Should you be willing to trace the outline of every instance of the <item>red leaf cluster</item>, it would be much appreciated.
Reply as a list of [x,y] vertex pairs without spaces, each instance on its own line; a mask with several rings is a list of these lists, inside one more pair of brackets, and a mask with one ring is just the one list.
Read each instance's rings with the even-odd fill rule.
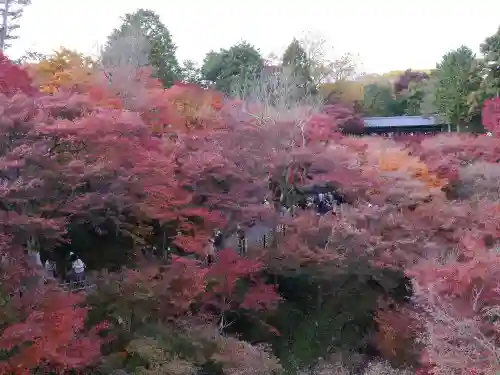
[[[274,308],[281,298],[277,295],[275,286],[271,285],[265,285],[259,274],[262,271],[263,263],[255,260],[242,258],[233,249],[225,249],[217,254],[217,260],[209,269],[206,276],[208,281],[208,288],[203,298],[204,303],[212,307],[216,307],[218,311],[225,312],[235,310],[238,306],[247,310],[268,310]],[[237,295],[237,290],[238,282],[245,280],[249,284],[242,297]]]
[[[470,367],[486,372],[494,368],[492,345],[500,339],[494,307],[498,305],[499,257],[494,250],[500,235],[499,204],[494,194],[483,194],[476,183],[470,183],[474,198],[449,199],[441,189],[465,182],[464,166],[475,163],[498,164],[500,144],[495,136],[440,135],[405,143],[376,137],[356,138],[341,134],[362,130],[362,120],[342,106],[327,106],[319,113],[298,118],[268,119],[254,115],[261,105],[224,101],[220,93],[181,83],[165,91],[145,71],[136,72],[126,81],[96,81],[88,92],[33,95],[21,70],[2,59],[0,77],[4,77],[0,106],[0,211],[1,289],[11,297],[0,313],[6,323],[0,327],[2,348],[25,344],[0,369],[24,373],[37,365],[45,369],[80,369],[100,358],[96,328],[86,333],[83,325],[88,309],[75,306],[82,301],[42,286],[36,269],[29,255],[42,247],[48,253],[67,239],[68,225],[90,225],[98,230],[104,221],[111,222],[120,235],[130,235],[131,227],[155,225],[169,230],[168,244],[186,256],[173,256],[169,264],[141,263],[137,270],[123,270],[117,289],[118,297],[137,314],[163,322],[197,314],[218,321],[221,331],[230,323],[227,317],[236,312],[259,315],[276,307],[281,299],[275,286],[264,282],[263,271],[276,275],[308,275],[323,288],[331,288],[332,276],[352,272],[352,267],[394,268],[411,277],[416,289],[415,305],[406,307],[421,320],[429,365],[448,373]],[[253,242],[244,257],[237,254],[230,242],[238,224],[251,232],[252,228],[275,229],[278,223],[286,226],[285,233],[276,234],[272,248],[260,249]],[[297,206],[298,200],[317,187],[341,192],[348,202],[324,215]],[[405,338],[395,336],[406,324],[401,311],[378,314],[383,329],[378,340],[389,358]],[[216,253],[209,241],[215,228],[222,229],[228,240],[225,249]],[[496,103],[495,99],[485,105],[485,121],[495,130]],[[276,206],[262,204],[271,197]],[[210,254],[214,263],[203,262]]]
[[212,90],[204,89],[197,85],[178,82],[175,85],[165,91],[163,96],[166,103],[169,103],[169,118],[167,132],[186,132],[194,130],[209,129],[220,127],[220,123],[221,119],[218,113],[222,108],[223,98],[221,94]]
[[500,127],[500,98],[496,97],[498,98],[489,99],[485,101],[483,106],[482,113],[482,121],[485,129],[495,134],[498,134]]
[[0,349],[8,352],[15,350],[13,355],[4,362],[0,362],[0,373],[30,374],[32,369],[41,365],[48,369],[56,371],[71,369],[82,369],[94,363],[100,356],[100,344],[101,340],[97,334],[108,326],[104,323],[96,327],[89,333],[83,333],[87,312],[85,308],[76,307],[76,304],[83,302],[81,296],[64,294],[58,291],[47,291],[37,308],[29,314],[25,321],[12,325],[5,329],[0,337]]
[[429,75],[424,72],[412,71],[411,69],[407,69],[394,83],[394,92],[397,94],[403,91],[408,89],[411,83],[417,83],[429,79]]
[[153,314],[163,319],[180,318],[188,314],[192,308],[197,305],[204,318],[218,320],[227,313],[242,309],[249,311],[266,311],[275,308],[281,299],[274,285],[265,285],[261,275],[263,263],[258,261],[241,257],[233,249],[226,249],[219,252],[214,263],[208,267],[203,267],[198,261],[177,256],[173,257],[171,264],[159,267],[155,265],[143,267],[138,271],[132,270],[127,272],[127,277],[120,287],[120,295],[130,296],[128,303],[134,307],[136,314],[139,310],[146,314]]
[[364,122],[361,116],[353,112],[351,108],[344,106],[340,104],[333,104],[324,106],[322,113],[327,116],[332,125],[329,127],[333,130],[343,131],[352,134],[361,134],[364,129]]
[[459,177],[458,171],[461,166],[479,161],[483,161],[497,163],[500,150],[500,142],[497,137],[490,137],[485,135],[473,136],[454,133],[456,134],[441,134],[431,137],[426,138],[417,143],[413,143],[409,146],[412,153],[420,158],[429,168],[440,177],[446,178],[453,182]]
[[140,270],[128,270],[124,281],[119,284],[118,294],[116,298],[120,299],[127,295],[129,305],[141,311],[146,315],[155,314],[163,319],[181,317],[187,314],[194,303],[205,290],[207,269],[202,269],[197,261],[180,257],[174,257],[172,264],[166,266],[150,265],[141,267]]
[[395,305],[391,307],[389,303],[382,302],[376,314],[377,330],[372,339],[374,344],[383,355],[383,357],[388,359],[393,363],[399,365],[413,365],[418,364],[418,349],[415,344],[415,337],[422,327],[419,327],[412,312],[408,308]]
[[37,93],[37,89],[34,87],[27,71],[20,67],[14,64],[0,51],[0,93],[6,96],[11,96],[17,93],[23,93],[29,95],[33,95]]

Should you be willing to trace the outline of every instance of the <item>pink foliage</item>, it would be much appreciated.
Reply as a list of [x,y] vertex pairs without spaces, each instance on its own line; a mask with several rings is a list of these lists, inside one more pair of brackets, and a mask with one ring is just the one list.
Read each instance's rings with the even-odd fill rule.
[[39,365],[45,365],[49,368],[58,371],[69,369],[83,369],[96,361],[100,356],[100,344],[101,340],[97,334],[108,326],[104,323],[92,329],[90,333],[83,333],[87,309],[74,306],[83,300],[81,296],[64,294],[58,291],[52,292],[48,291],[34,311],[31,312],[24,322],[14,324],[5,329],[0,337],[0,348],[9,351],[16,347],[20,348],[19,352],[0,365],[1,373],[29,374],[31,369]]
[[[500,233],[500,207],[492,194],[451,201],[441,189],[464,181],[464,165],[498,164],[500,147],[497,136],[443,135],[403,142],[375,137],[359,138],[344,136],[342,132],[360,133],[364,122],[350,110],[338,105],[327,106],[312,116],[308,107],[301,118],[267,120],[254,114],[263,108],[246,103],[225,101],[219,93],[193,85],[178,84],[165,91],[144,71],[125,88],[134,94],[126,100],[99,83],[88,93],[59,93],[49,96],[35,96],[22,70],[0,57],[0,131],[4,136],[0,143],[1,200],[0,223],[1,289],[12,296],[2,316],[11,319],[2,329],[0,343],[5,350],[27,342],[32,344],[2,363],[0,370],[23,374],[37,365],[56,370],[84,367],[97,361],[101,342],[96,333],[106,325],[86,331],[83,325],[87,312],[76,297],[65,297],[36,280],[21,297],[19,292],[29,276],[40,274],[22,251],[36,239],[49,250],[65,241],[69,222],[98,225],[103,211],[123,234],[132,226],[125,213],[130,213],[139,224],[152,223],[174,227],[173,244],[196,259],[174,256],[169,265],[147,264],[136,270],[125,270],[126,280],[120,283],[119,290],[140,308],[154,312],[159,319],[174,319],[192,314],[193,306],[200,307],[204,317],[218,321],[221,331],[232,323],[226,319],[235,311],[256,314],[275,309],[281,300],[276,287],[264,281],[263,270],[276,274],[311,272],[317,282],[328,289],[328,278],[361,264],[404,271],[417,288],[413,312],[425,329],[425,365],[437,372],[451,374],[473,368],[484,373],[495,369],[496,346],[500,336],[495,320],[500,274],[500,257],[495,250]],[[286,225],[286,232],[268,249],[249,248],[245,257],[228,247],[216,253],[208,243],[216,227],[231,235],[237,225],[250,226],[256,223],[272,229],[278,224]],[[280,214],[278,201],[294,204],[294,196],[319,185],[340,191],[349,203],[323,216],[293,206],[290,214]],[[485,103],[485,127],[496,133],[497,99]],[[265,199],[277,197],[275,207],[263,204]],[[215,261],[210,265],[204,261],[209,254]]]
[[500,98],[496,98],[487,100],[484,103],[482,113],[482,119],[484,127],[489,131],[495,134],[498,134],[500,127]]
[[[251,259],[246,259],[240,256],[232,249],[224,249],[217,254],[217,260],[209,269],[206,275],[207,281],[207,289],[202,298],[203,306],[212,311],[215,309],[220,315],[219,324],[221,328],[230,323],[224,321],[225,314],[240,308],[251,311],[267,311],[276,308],[281,298],[277,293],[277,288],[273,285],[266,285],[260,273],[263,269],[264,264],[259,261]],[[238,291],[239,283],[244,282],[249,283],[244,292]]]
[[330,117],[336,122],[338,129],[351,133],[361,133],[364,128],[364,123],[361,117],[353,112],[351,108],[345,107],[341,105],[328,105],[324,108],[323,112]]
[[23,93],[29,95],[33,95],[37,93],[37,89],[34,87],[27,71],[14,64],[0,51],[0,93],[6,96],[11,96],[17,93]]

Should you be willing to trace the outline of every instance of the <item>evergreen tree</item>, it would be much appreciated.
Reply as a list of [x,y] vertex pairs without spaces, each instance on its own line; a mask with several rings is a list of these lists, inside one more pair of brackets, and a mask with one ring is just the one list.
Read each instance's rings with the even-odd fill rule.
[[0,16],[2,20],[0,27],[0,50],[4,50],[11,46],[11,44],[7,42],[10,40],[18,39],[18,37],[12,33],[20,27],[18,22],[22,15],[26,6],[31,5],[31,0],[0,0]]
[[471,94],[480,88],[481,79],[477,72],[477,62],[476,57],[472,50],[465,46],[461,46],[456,50],[450,52],[444,55],[442,61],[437,67],[436,76],[437,84],[435,94],[435,102],[439,115],[449,124],[455,126],[458,131],[471,120],[471,114],[468,100]]
[[241,85],[246,86],[246,83],[256,78],[262,71],[264,60],[257,48],[246,42],[241,42],[227,49],[222,49],[218,52],[212,51],[207,54],[204,60],[201,72],[201,77],[203,81],[213,85],[220,91],[230,94],[235,87]]
[[313,81],[310,73],[311,65],[306,52],[295,37],[285,51],[282,60],[282,65],[293,78],[296,82],[297,86],[301,89],[302,95],[306,95],[314,91],[313,88]]
[[135,12],[127,14],[123,17],[123,22],[121,26],[113,31],[109,38],[104,53],[112,49],[125,38],[130,38],[130,36],[139,32],[141,39],[145,39],[149,45],[147,45],[149,65],[153,67],[155,76],[161,80],[166,88],[173,85],[174,81],[180,78],[181,73],[181,69],[176,56],[176,47],[172,40],[171,35],[167,28],[161,21],[159,16],[154,11],[145,9],[140,9]]

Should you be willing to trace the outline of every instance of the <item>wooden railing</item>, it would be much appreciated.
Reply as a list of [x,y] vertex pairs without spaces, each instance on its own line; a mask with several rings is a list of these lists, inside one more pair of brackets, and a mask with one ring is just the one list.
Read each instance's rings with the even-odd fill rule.
[[72,281],[57,284],[61,289],[66,291],[69,292],[90,291],[96,288],[96,284],[90,280],[85,280],[80,282]]

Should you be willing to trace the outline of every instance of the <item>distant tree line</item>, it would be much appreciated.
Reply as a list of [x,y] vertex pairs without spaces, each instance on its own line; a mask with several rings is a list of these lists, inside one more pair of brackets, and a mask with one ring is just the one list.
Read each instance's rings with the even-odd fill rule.
[[[446,53],[433,69],[422,71],[416,70],[394,71],[383,74],[360,74],[355,56],[351,54],[335,55],[332,47],[320,36],[308,35],[300,39],[294,38],[281,56],[264,57],[256,46],[244,41],[227,48],[209,51],[200,65],[190,59],[179,63],[176,54],[177,48],[168,29],[155,12],[147,9],[139,9],[135,12],[126,14],[121,25],[111,33],[102,49],[99,62],[104,68],[111,67],[116,71],[116,66],[153,67],[155,76],[161,80],[165,87],[170,87],[177,81],[199,84],[206,87],[212,87],[231,96],[248,96],[254,85],[260,85],[272,76],[275,84],[277,75],[287,81],[286,90],[293,86],[293,97],[312,97],[330,104],[341,103],[352,108],[358,113],[369,116],[437,115],[455,131],[482,131],[481,120],[481,109],[485,100],[498,95],[500,90],[500,29],[480,45],[481,56],[476,56],[469,47],[463,46]],[[10,4],[11,9],[5,25],[1,29],[0,41],[3,49],[10,46],[8,41],[16,38],[14,31],[19,27],[16,22],[22,14],[23,7],[31,2],[23,0],[4,0]],[[44,58],[30,51],[22,60]]]

